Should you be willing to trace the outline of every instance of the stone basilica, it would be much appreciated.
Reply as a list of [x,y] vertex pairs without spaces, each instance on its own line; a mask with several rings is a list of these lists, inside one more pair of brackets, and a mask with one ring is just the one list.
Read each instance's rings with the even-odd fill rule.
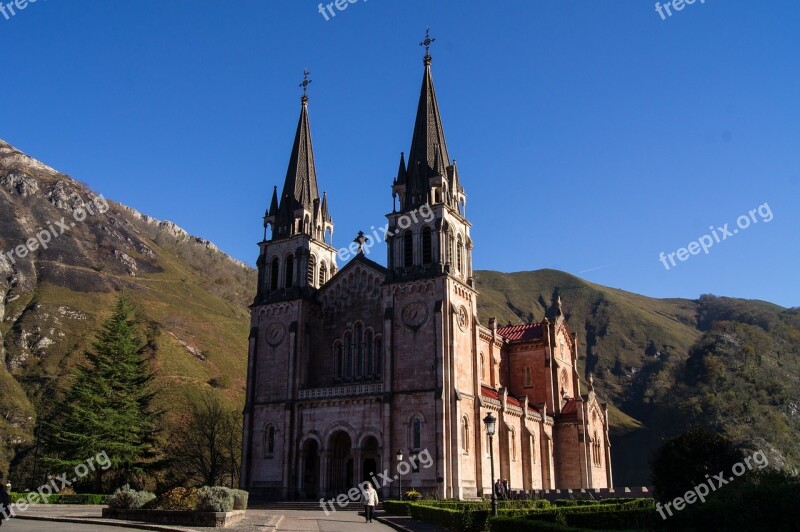
[[[420,96],[408,159],[402,156],[392,190],[397,202],[389,219],[387,268],[359,254],[340,269],[332,239],[334,225],[325,195],[320,199],[305,93],[282,193],[275,191],[264,219],[265,237],[259,246],[257,295],[252,306],[241,481],[242,487],[264,498],[318,498],[335,496],[382,471],[397,472],[396,452],[402,451],[405,459],[428,452],[430,468],[415,466],[400,479],[403,488],[448,498],[469,498],[491,493],[489,441],[482,420],[490,411],[498,420],[494,441],[495,478],[508,479],[512,490],[612,487],[607,407],[597,401],[590,379],[587,392],[582,394],[577,366],[578,346],[558,304],[558,315],[539,323],[500,327],[491,319],[486,327],[478,322],[469,221],[465,213],[466,195],[457,166],[449,157],[431,72],[431,57],[426,50]],[[399,481],[381,488],[382,497],[397,497]],[[407,216],[424,208],[432,215],[424,218]]]

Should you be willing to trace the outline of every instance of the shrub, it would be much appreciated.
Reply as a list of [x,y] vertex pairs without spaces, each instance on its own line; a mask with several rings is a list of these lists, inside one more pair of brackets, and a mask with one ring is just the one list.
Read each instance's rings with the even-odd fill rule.
[[652,530],[656,523],[655,519],[657,515],[653,509],[606,509],[602,506],[588,511],[569,513],[565,514],[566,521],[569,526],[580,528],[586,528],[598,530]]
[[421,499],[422,495],[418,492],[417,491],[412,489],[412,490],[407,491],[404,495],[405,499],[414,502],[412,501],[417,501]]
[[248,492],[243,490],[233,489],[232,492],[234,499],[234,510],[246,510],[248,506],[249,494]]
[[389,500],[385,500],[382,504],[384,509],[387,513],[391,515],[406,516],[410,516],[410,509],[409,507],[410,503],[405,501]]
[[207,486],[199,489],[197,493],[198,497],[198,502],[197,509],[201,511],[210,512],[230,512],[234,507],[234,496],[232,492],[229,488],[219,487],[209,487]]
[[127,485],[118,489],[109,497],[108,502],[109,507],[120,509],[139,509],[152,501],[157,497],[151,492],[133,490]]
[[570,528],[560,525],[552,523],[548,523],[521,518],[496,517],[489,521],[489,530],[492,532],[567,532],[576,531],[579,529]]
[[198,503],[198,490],[194,488],[177,487],[167,491],[160,496],[156,504],[157,508],[168,510],[193,510],[197,509]]

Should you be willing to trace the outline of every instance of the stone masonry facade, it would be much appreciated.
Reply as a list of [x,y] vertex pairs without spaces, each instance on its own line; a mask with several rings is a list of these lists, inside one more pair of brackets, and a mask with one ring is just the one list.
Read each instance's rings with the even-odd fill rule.
[[[398,173],[392,184],[393,210],[388,216],[387,267],[369,260],[363,250],[367,242],[363,237],[355,244],[356,256],[339,270],[332,240],[334,226],[325,194],[320,199],[305,94],[282,194],[275,189],[264,219],[265,234],[260,246],[258,286],[252,309],[241,485],[261,498],[331,498],[387,469],[392,476],[397,470],[397,451],[406,457],[431,457],[427,467],[414,466],[400,479],[403,488],[448,498],[468,498],[491,494],[490,453],[483,420],[490,411],[498,420],[494,443],[495,477],[509,480],[511,490],[605,488],[612,486],[607,407],[596,399],[591,378],[583,394],[577,368],[578,346],[557,301],[557,312],[538,323],[500,327],[492,320],[485,326],[479,323],[472,267],[472,242],[466,211],[466,196],[455,161],[449,159],[431,73],[431,55],[425,54],[422,86],[409,156],[401,155]],[[397,497],[400,481],[379,487],[383,497]]]

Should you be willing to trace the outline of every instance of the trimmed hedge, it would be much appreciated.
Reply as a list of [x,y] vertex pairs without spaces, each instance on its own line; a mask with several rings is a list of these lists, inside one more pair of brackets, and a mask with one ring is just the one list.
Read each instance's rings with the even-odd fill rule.
[[489,521],[489,531],[494,532],[578,532],[580,529],[566,527],[562,525],[547,523],[521,518],[517,518],[497,517]]
[[32,500],[34,504],[65,504],[88,505],[103,505],[107,503],[108,496],[96,494],[80,494],[72,495],[52,494],[43,496],[35,492],[29,492],[25,493],[10,493],[12,503],[21,502],[28,502],[28,498],[32,493],[36,499]]
[[406,516],[410,516],[410,502],[393,500],[386,500],[381,503],[383,508],[389,515]]

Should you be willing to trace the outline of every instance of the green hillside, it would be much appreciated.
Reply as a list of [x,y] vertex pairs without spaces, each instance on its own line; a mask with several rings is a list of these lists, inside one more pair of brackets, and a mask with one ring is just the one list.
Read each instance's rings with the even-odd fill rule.
[[495,316],[500,323],[528,323],[552,314],[555,295],[559,294],[571,329],[579,335],[579,366],[585,380],[593,372],[598,394],[610,404],[615,485],[647,484],[649,456],[664,436],[674,435],[693,423],[709,426],[750,448],[767,451],[773,464],[795,471],[800,463],[800,446],[794,436],[799,431],[797,398],[800,391],[800,311],[762,302],[704,296],[697,300],[650,298],[590,283],[568,274],[551,270],[507,274],[485,271],[475,272],[479,290],[479,311],[482,323]]
[[[137,305],[156,375],[156,407],[165,411],[163,438],[170,439],[170,429],[200,394],[210,391],[231,407],[240,408],[244,398],[250,304],[256,280],[255,271],[218,251],[213,244],[192,236],[170,222],[158,221],[115,202],[108,202],[108,211],[90,216],[24,257],[14,251],[54,221],[71,217],[75,208],[93,201],[94,193],[73,179],[33,160],[0,140],[0,360],[0,472],[29,459],[37,423],[57,409],[76,365],[82,364],[94,330],[107,317],[120,290]],[[508,274],[488,271],[476,272],[481,323],[495,316],[500,324],[536,322],[553,313],[555,296],[560,295],[570,328],[579,336],[580,367],[584,380],[594,373],[597,393],[610,405],[615,485],[648,484],[648,459],[662,437],[677,433],[690,424],[705,424],[749,447],[765,450],[772,464],[795,471],[800,461],[798,414],[800,385],[800,309],[786,309],[769,303],[704,296],[697,300],[656,299],[597,285],[552,269]]]

